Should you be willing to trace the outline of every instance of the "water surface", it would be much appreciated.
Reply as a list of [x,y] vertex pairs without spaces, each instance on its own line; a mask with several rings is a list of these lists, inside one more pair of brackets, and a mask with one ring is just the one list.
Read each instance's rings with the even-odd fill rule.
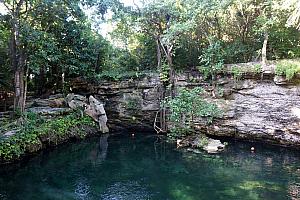
[[[91,138],[84,141],[64,145],[47,152],[43,152],[26,162],[21,164],[17,167],[1,167],[0,172],[0,199],[15,200],[66,200],[70,199],[87,200],[259,200],[257,199],[268,200],[300,199],[300,154],[296,151],[278,147],[250,143],[230,142],[226,151],[218,155],[198,154],[180,151],[173,145],[159,140],[154,136],[142,134],[136,134],[134,138],[129,134],[124,134],[107,137]],[[250,151],[251,145],[256,148],[255,154]]]

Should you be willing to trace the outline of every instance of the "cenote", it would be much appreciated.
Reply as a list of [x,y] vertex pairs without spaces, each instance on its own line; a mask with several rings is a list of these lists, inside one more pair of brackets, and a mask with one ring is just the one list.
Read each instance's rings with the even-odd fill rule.
[[[35,199],[45,200],[86,199],[109,200],[176,200],[202,200],[222,199],[227,200],[231,199],[252,200],[260,199],[269,200],[298,199],[300,192],[300,161],[298,152],[284,148],[252,143],[246,143],[231,141],[225,151],[219,154],[211,154],[203,153],[197,154],[177,149],[175,145],[159,139],[156,135],[144,134],[137,134],[133,137],[125,133],[91,138],[82,141],[63,145],[49,151],[42,152],[38,155],[20,164],[16,167],[12,166],[1,169],[0,178],[0,199],[15,200],[20,199],[24,200]],[[254,153],[249,150],[253,146],[257,149]]]

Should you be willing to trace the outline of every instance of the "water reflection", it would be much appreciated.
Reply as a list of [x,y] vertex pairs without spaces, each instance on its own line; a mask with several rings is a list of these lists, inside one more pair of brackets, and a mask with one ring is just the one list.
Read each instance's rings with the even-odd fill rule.
[[148,189],[139,182],[141,181],[126,181],[124,182],[118,182],[111,185],[101,194],[100,199],[103,200],[144,200],[151,199],[151,192],[147,190]]
[[[133,137],[129,134],[114,136],[102,135],[101,137],[59,147],[51,152],[45,152],[14,169],[4,168],[0,169],[0,199],[19,200],[29,200],[33,199],[46,200],[50,199],[59,200],[77,199],[82,200],[133,200],[137,199],[166,200],[211,200],[215,199],[226,200],[280,200],[287,199],[296,200],[300,199],[300,153],[296,151],[265,145],[231,142],[225,152],[217,155],[211,155],[203,153],[197,154],[186,152],[176,148],[176,144],[170,144],[161,138],[152,135],[144,136],[137,134]],[[251,153],[250,146],[255,146],[255,153]]]
[[108,140],[109,134],[104,134],[99,137],[99,143],[95,145],[96,147],[97,148],[93,148],[90,153],[90,156],[89,156],[94,165],[98,165],[103,163],[105,161],[107,154],[108,144]]
[[165,139],[164,139],[160,136],[155,136],[156,139],[155,140],[153,144],[154,144],[155,159],[157,160],[162,159],[160,160],[165,160],[166,150],[166,145],[167,143]]

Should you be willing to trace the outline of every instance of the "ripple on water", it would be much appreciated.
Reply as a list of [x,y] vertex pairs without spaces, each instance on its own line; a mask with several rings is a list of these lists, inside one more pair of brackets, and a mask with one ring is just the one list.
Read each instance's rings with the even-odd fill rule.
[[123,182],[118,182],[111,185],[104,191],[100,198],[102,200],[146,200],[151,198],[151,192],[144,186],[138,181],[125,181]]
[[90,196],[90,186],[88,185],[86,180],[79,180],[75,187],[75,191],[76,199],[79,200],[86,200],[90,199],[89,194]]
[[7,196],[4,194],[0,194],[0,199],[3,200],[8,200]]

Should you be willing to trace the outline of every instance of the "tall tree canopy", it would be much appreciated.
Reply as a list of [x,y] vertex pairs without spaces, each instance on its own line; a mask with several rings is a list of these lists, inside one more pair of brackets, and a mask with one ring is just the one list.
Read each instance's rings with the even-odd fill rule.
[[[105,78],[118,80],[124,77],[138,76],[146,70],[159,71],[166,90],[170,95],[174,95],[175,71],[194,68],[201,66],[205,68],[211,81],[215,80],[218,69],[225,63],[233,63],[255,61],[262,61],[263,64],[270,60],[288,58],[296,58],[300,57],[299,42],[300,35],[299,28],[300,10],[299,1],[293,0],[189,0],[160,0],[134,1],[134,5],[126,6],[119,0],[0,0],[0,6],[5,7],[7,12],[0,15],[0,87],[10,90],[14,93],[15,99],[14,104],[15,110],[24,111],[27,89],[38,95],[66,89],[68,79],[80,76],[94,81]],[[113,31],[109,33],[106,40],[99,34],[96,24],[105,23],[110,25]],[[85,14],[94,10],[97,17],[91,19]]]

